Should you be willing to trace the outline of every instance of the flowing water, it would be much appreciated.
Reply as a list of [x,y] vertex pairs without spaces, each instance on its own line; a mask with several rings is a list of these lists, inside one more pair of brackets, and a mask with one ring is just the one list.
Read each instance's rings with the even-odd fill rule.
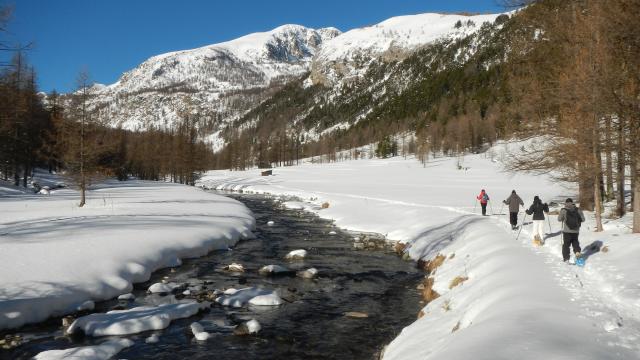
[[[403,261],[390,251],[373,251],[353,250],[353,235],[334,227],[331,222],[302,211],[283,209],[267,197],[255,195],[229,195],[246,204],[254,213],[257,222],[256,239],[242,241],[230,251],[215,251],[201,258],[186,260],[181,267],[156,271],[149,282],[135,285],[136,300],[131,303],[115,300],[98,303],[95,311],[106,311],[116,306],[130,307],[175,302],[175,296],[148,295],[145,291],[149,285],[162,280],[201,286],[205,289],[222,289],[230,287],[260,286],[278,291],[286,303],[276,307],[262,307],[228,308],[215,305],[206,313],[172,322],[167,329],[128,336],[135,344],[119,353],[115,358],[122,359],[345,359],[373,359],[406,326],[413,322],[420,308],[416,286],[424,275],[410,262]],[[44,350],[99,344],[104,338],[71,339],[62,335],[58,320],[23,328],[21,333],[32,340],[4,355],[11,359],[27,359]],[[280,264],[296,270],[314,267],[319,270],[318,278],[311,280],[293,276],[265,277],[257,273],[258,268],[270,264]],[[234,326],[253,317],[260,322],[262,329],[257,335],[245,336],[232,335]],[[214,336],[205,342],[197,342],[188,327],[194,320],[199,322]],[[282,259],[290,250],[305,249],[309,252],[304,261],[286,262]],[[230,273],[221,269],[232,262],[241,263],[246,269],[245,273]],[[347,312],[367,313],[367,318],[346,317]],[[158,334],[159,342],[151,344],[144,342],[152,334]]]

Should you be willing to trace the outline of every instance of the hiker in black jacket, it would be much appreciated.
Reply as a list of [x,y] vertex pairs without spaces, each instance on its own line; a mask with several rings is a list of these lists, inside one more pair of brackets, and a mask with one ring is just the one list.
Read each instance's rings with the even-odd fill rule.
[[533,214],[533,241],[535,245],[540,246],[544,244],[544,232],[543,234],[545,216],[544,214],[549,212],[548,204],[542,203],[541,199],[535,195],[533,203],[526,212],[529,216]]
[[510,219],[510,223],[513,231],[517,228],[519,210],[521,205],[524,206],[523,200],[517,195],[514,189],[511,194],[507,199],[502,202],[509,206]]
[[571,198],[568,198],[565,203],[565,207],[561,209],[558,217],[558,221],[563,222],[563,244],[562,251],[563,259],[566,263],[570,258],[569,248],[572,247],[577,259],[581,256],[581,250],[578,238],[581,224],[585,219],[583,212],[578,208],[576,207]]

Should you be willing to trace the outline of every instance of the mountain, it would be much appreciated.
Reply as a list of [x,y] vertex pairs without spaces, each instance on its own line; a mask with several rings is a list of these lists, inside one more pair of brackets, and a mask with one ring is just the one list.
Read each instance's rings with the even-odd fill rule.
[[214,131],[219,123],[235,119],[267,97],[269,93],[283,84],[307,72],[312,58],[322,43],[339,35],[340,31],[334,28],[312,29],[297,25],[284,25],[270,31],[251,34],[230,41],[190,50],[180,51],[154,56],[133,69],[123,74],[117,82],[108,86],[96,85],[91,88],[91,103],[102,118],[107,119],[112,126],[118,126],[128,129],[144,129],[151,126],[171,127],[185,114],[198,114],[201,126]]
[[383,137],[403,132],[433,131],[439,148],[447,152],[452,145],[446,134],[454,134],[456,128],[470,128],[472,143],[463,145],[470,150],[476,150],[495,135],[494,131],[500,124],[500,106],[511,99],[503,87],[505,80],[501,67],[507,55],[506,37],[514,32],[509,26],[512,14],[479,15],[475,16],[429,14],[391,18],[375,26],[350,31],[324,43],[313,59],[311,72],[289,83],[256,107],[245,114],[220,134],[227,145],[218,158],[218,167],[227,168],[249,161],[249,165],[279,163],[300,157],[334,153],[338,150],[349,149],[377,142]]
[[[134,130],[154,127],[171,128],[187,116],[197,121],[201,136],[209,140],[215,151],[220,151],[239,133],[261,129],[263,135],[285,127],[296,127],[309,142],[337,130],[345,130],[364,119],[381,106],[422,78],[412,77],[410,69],[399,72],[400,65],[420,51],[432,51],[442,44],[451,44],[473,36],[485,26],[494,23],[500,14],[466,16],[462,15],[429,13],[390,18],[378,24],[341,33],[336,28],[311,29],[297,25],[284,25],[267,32],[250,34],[234,40],[190,50],[180,51],[154,56],[126,73],[113,85],[97,85],[91,88],[91,105],[98,115],[112,126]],[[476,51],[476,44],[470,43],[455,56],[469,56]],[[432,61],[434,55],[424,61]]]

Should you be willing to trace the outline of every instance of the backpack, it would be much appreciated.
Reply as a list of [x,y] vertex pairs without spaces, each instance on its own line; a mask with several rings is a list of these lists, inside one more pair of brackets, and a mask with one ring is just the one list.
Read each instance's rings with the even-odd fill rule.
[[579,214],[577,209],[572,209],[574,210],[566,210],[565,212],[566,216],[565,223],[569,229],[573,230],[577,230],[580,227],[582,220]]
[[482,199],[484,201],[488,201],[489,199],[488,195],[485,193],[484,192]]

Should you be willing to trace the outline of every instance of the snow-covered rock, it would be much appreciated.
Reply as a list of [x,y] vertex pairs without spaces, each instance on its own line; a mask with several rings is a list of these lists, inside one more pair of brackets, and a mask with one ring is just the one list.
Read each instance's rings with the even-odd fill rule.
[[305,270],[299,271],[297,272],[297,276],[306,279],[312,279],[316,277],[318,273],[318,270],[315,268],[310,268]]
[[240,336],[254,334],[258,333],[261,329],[261,325],[257,320],[253,319],[250,320],[245,322],[237,326],[234,330],[234,335],[238,335]]
[[174,283],[154,283],[148,288],[147,292],[153,294],[166,294],[170,293],[175,289],[179,287],[181,285]]
[[95,308],[95,304],[93,301],[89,300],[87,301],[86,301],[76,307],[76,311],[90,311],[94,309]]
[[216,302],[220,304],[225,306],[229,306],[239,308],[244,306],[252,299],[257,296],[268,295],[272,294],[272,291],[260,288],[252,287],[247,288],[239,289],[227,289],[224,294],[216,299]]
[[299,250],[294,250],[288,253],[285,257],[286,260],[300,260],[304,259],[307,255],[307,251],[303,249],[297,249]]
[[98,345],[78,347],[61,350],[50,350],[39,353],[33,358],[36,360],[65,360],[69,359],[78,360],[107,360],[112,358],[119,352],[125,348],[132,346],[134,342],[128,339],[110,339]]
[[259,269],[259,274],[264,275],[280,275],[287,274],[292,272],[291,270],[283,266],[279,265],[275,265],[271,264],[273,265],[266,265]]
[[125,300],[129,301],[131,300],[135,300],[135,295],[131,293],[126,293],[128,294],[123,294],[119,296],[118,295],[118,300]]
[[128,310],[117,310],[104,313],[97,313],[78,318],[72,324],[67,330],[68,335],[81,332],[89,336],[98,336],[125,335],[138,333],[151,330],[160,330],[168,327],[172,320],[193,316],[210,305],[209,303],[186,302],[182,303],[161,305],[156,307],[145,306],[133,308]]
[[145,339],[145,343],[150,344],[154,344],[159,342],[160,340],[159,336],[157,334],[153,334]]
[[203,326],[199,323],[195,322],[190,325],[190,327],[195,338],[199,341],[205,341],[209,339],[211,335],[211,334],[205,331]]
[[254,297],[249,300],[249,304],[257,306],[276,306],[281,305],[285,302],[274,292],[269,294],[263,295],[259,295]]
[[244,266],[241,264],[236,263],[232,263],[232,264],[225,266],[225,270],[232,272],[244,272],[245,270]]

